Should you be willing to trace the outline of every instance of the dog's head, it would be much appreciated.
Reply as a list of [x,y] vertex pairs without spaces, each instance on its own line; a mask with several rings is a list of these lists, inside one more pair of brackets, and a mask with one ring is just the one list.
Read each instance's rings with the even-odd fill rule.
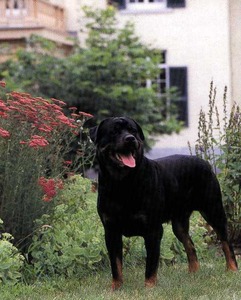
[[143,147],[144,135],[140,126],[133,120],[129,118],[125,117],[114,117],[112,118],[108,118],[102,121],[99,126],[90,129],[90,136],[92,140],[95,144],[97,148],[97,159],[100,161],[98,162],[103,164],[107,167],[123,169],[130,168],[135,168],[138,163],[143,155]]

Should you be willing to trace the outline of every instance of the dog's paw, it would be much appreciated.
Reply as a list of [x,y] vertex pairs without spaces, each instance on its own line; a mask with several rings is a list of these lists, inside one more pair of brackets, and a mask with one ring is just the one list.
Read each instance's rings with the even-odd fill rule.
[[152,288],[156,286],[157,282],[157,277],[155,276],[153,276],[145,280],[145,287],[148,288]]
[[227,266],[227,271],[231,271],[235,272],[238,271],[238,267],[236,263],[232,261],[228,263]]
[[123,281],[121,280],[113,280],[112,283],[111,287],[112,291],[114,291],[120,289],[123,283]]

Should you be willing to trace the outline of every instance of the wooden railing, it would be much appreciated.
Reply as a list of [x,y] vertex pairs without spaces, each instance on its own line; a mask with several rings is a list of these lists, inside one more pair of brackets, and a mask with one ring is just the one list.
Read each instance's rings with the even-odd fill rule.
[[21,27],[42,26],[51,29],[59,31],[66,31],[65,20],[65,10],[61,7],[47,2],[43,0],[0,0],[0,27]]

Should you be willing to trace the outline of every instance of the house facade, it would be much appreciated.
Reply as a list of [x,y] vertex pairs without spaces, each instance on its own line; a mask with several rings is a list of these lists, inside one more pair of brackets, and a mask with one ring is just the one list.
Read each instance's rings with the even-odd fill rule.
[[[68,2],[68,10],[79,10],[79,24],[81,39],[84,39],[84,26],[82,6],[87,5],[94,8],[104,8],[108,5],[117,6],[117,13],[120,25],[130,20],[134,23],[136,32],[143,42],[158,48],[165,54],[164,59],[160,64],[162,71],[158,80],[161,89],[171,86],[176,86],[181,90],[178,104],[180,117],[189,128],[198,128],[198,116],[201,108],[207,109],[209,98],[209,92],[211,80],[217,89],[217,104],[222,112],[223,91],[226,85],[228,89],[227,99],[230,105],[235,102],[241,103],[241,86],[240,82],[241,62],[241,0],[135,0],[74,0]],[[55,0],[63,3],[64,0]]]
[[48,1],[38,0],[0,0],[0,62],[5,60],[11,56],[20,47],[26,48],[28,45],[28,40],[30,36],[34,34],[47,39],[55,43],[58,49],[57,55],[66,55],[72,50],[74,42],[70,39],[72,36],[70,31],[68,31],[67,16],[64,6],[57,5]]
[[[35,20],[37,14],[38,24],[49,21],[50,16],[55,16],[55,29],[64,28],[64,34],[78,35],[82,45],[86,36],[84,15],[82,7],[86,5],[95,9],[105,8],[109,5],[117,7],[117,15],[120,25],[131,20],[135,25],[135,31],[143,42],[159,49],[163,54],[163,59],[160,63],[160,76],[157,80],[161,91],[171,86],[179,87],[180,96],[176,103],[179,109],[179,118],[185,122],[187,128],[197,129],[200,109],[207,109],[209,98],[209,90],[211,80],[217,89],[216,101],[221,113],[224,87],[227,86],[228,90],[227,98],[230,107],[233,102],[241,103],[241,86],[240,82],[241,58],[241,0],[129,0],[51,0],[47,1],[41,0],[0,0],[0,27],[6,24],[10,11],[6,12],[6,2],[24,2],[25,7],[32,7],[34,3],[40,5],[49,5],[53,8],[35,8],[29,16],[25,16],[26,12],[22,11],[22,15],[29,24]],[[65,14],[57,14],[57,8],[62,9]]]

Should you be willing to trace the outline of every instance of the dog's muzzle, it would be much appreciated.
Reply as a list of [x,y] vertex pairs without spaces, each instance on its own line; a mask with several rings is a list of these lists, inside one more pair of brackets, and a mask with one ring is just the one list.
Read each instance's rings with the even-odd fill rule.
[[133,168],[136,166],[136,152],[139,147],[139,144],[135,136],[129,134],[124,137],[123,138],[123,145],[122,149],[118,149],[115,154],[116,159],[121,163],[121,165]]

